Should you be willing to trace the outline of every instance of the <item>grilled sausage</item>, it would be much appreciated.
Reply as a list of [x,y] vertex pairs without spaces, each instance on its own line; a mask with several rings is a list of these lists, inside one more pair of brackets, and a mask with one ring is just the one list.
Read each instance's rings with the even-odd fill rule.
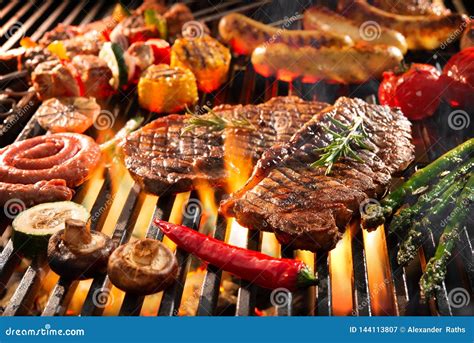
[[100,160],[100,151],[99,147],[92,138],[81,134],[71,133],[56,133],[45,136],[39,136],[14,143],[0,150],[0,182],[4,183],[21,184],[30,184],[39,182],[45,180],[51,180],[56,179],[65,180],[67,186],[72,187],[80,185],[90,176],[91,172],[98,164]]
[[303,21],[305,30],[317,30],[330,33],[334,33],[340,35],[349,35],[351,39],[357,42],[363,41],[373,45],[389,45],[397,47],[401,52],[405,54],[407,50],[407,43],[405,37],[399,32],[385,28],[381,28],[377,31],[372,31],[366,32],[354,21],[330,10],[326,7],[320,6],[314,6],[304,12],[304,17]]
[[231,45],[234,51],[239,54],[250,55],[257,46],[264,44],[279,43],[283,43],[287,46],[297,47],[310,46],[317,48],[328,47],[341,48],[353,45],[352,39],[346,35],[336,35],[325,32],[319,31],[287,30],[275,28],[264,24],[237,13],[233,13],[223,17],[220,21],[219,26],[219,33],[223,40]]
[[409,49],[423,49],[430,50],[435,49],[444,43],[447,43],[454,39],[467,24],[467,16],[460,14],[450,14],[442,16],[435,16],[417,15],[413,16],[394,14],[384,11],[361,0],[354,0],[352,4],[346,7],[343,14],[362,25],[369,23],[373,24],[376,28],[385,27],[398,31],[406,37]]
[[368,45],[340,48],[322,48],[318,49],[308,46],[297,48],[291,47],[286,44],[278,43],[257,47],[252,55],[252,62],[256,71],[266,77],[274,75],[281,80],[288,81],[301,76],[303,82],[314,82],[321,79],[344,84],[365,82],[372,78],[379,78],[384,71],[395,67],[402,61],[403,55],[397,47],[381,45],[374,46]]
[[407,15],[445,15],[449,14],[449,10],[445,6],[442,0],[402,0],[404,1],[396,0],[374,0],[373,5],[377,7],[386,11],[398,14]]
[[73,195],[73,191],[66,186],[66,181],[59,179],[54,179],[47,181],[40,181],[33,184],[17,184],[2,182],[0,182],[0,205],[2,206],[6,205],[10,201],[11,205],[12,198],[18,204],[24,204],[27,208],[37,204],[48,202],[72,200],[71,199]]

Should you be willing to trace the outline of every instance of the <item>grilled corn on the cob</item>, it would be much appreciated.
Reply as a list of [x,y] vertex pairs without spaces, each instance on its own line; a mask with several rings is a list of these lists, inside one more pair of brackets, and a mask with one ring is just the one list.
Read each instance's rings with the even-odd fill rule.
[[171,66],[178,66],[190,69],[196,77],[199,90],[206,92],[210,92],[216,89],[226,81],[227,75],[229,68],[231,57],[229,49],[224,46],[215,39],[207,35],[201,37],[189,38],[181,38],[176,40],[171,49]]
[[168,113],[179,111],[197,102],[198,98],[195,76],[190,70],[178,67],[171,67],[165,64],[151,65],[141,76],[138,85],[138,93],[140,106],[153,112]]

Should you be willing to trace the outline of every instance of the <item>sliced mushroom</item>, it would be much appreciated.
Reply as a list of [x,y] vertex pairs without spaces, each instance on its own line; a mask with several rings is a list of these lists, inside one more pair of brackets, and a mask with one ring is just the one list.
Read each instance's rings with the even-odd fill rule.
[[111,281],[115,286],[124,291],[140,295],[146,295],[158,292],[170,286],[177,277],[178,269],[178,264],[175,256],[166,246],[157,240],[149,239],[142,239],[121,246],[114,251],[110,257],[108,265],[108,274]]
[[65,223],[65,229],[57,232],[49,239],[47,255],[50,267],[56,273],[66,278],[75,280],[92,278],[98,275],[106,272],[107,268],[108,259],[115,247],[115,243],[106,235],[100,232],[91,231],[84,221],[69,219]]

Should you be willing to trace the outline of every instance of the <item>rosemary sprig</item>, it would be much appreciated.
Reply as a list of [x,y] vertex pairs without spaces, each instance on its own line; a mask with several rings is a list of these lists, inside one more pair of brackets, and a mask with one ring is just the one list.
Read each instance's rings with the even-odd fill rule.
[[351,125],[347,125],[329,116],[328,119],[336,126],[343,130],[340,132],[336,132],[328,127],[323,127],[325,131],[329,133],[332,137],[332,142],[325,147],[317,149],[321,154],[319,159],[311,164],[312,168],[321,167],[327,167],[325,174],[330,174],[334,164],[340,157],[348,157],[352,158],[360,163],[364,162],[354,149],[361,149],[372,150],[365,142],[367,135],[364,126],[364,118],[361,116],[356,117]]
[[212,109],[207,106],[202,107],[208,112],[202,115],[198,115],[194,113],[187,109],[187,114],[191,115],[190,119],[185,120],[186,125],[181,131],[181,136],[185,133],[193,130],[198,127],[206,127],[213,131],[221,131],[227,128],[239,128],[251,130],[256,130],[255,126],[247,119],[243,117],[237,118],[228,119],[220,116],[215,113]]

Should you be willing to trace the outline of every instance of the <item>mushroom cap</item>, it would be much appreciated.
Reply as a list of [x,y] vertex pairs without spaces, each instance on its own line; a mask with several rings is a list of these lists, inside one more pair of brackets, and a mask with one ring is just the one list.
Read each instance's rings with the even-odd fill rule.
[[92,242],[96,242],[97,247],[92,244],[84,250],[77,251],[66,244],[63,239],[64,230],[60,230],[51,237],[48,244],[47,255],[50,268],[59,275],[68,279],[77,280],[87,279],[95,277],[106,272],[108,260],[116,245],[111,238],[101,232],[91,231],[92,238]]
[[[178,264],[176,258],[167,246],[157,240],[149,239],[141,239],[118,247],[112,254],[109,259],[107,271],[111,281],[115,286],[124,291],[139,295],[146,295],[156,293],[163,290],[172,284],[176,279],[178,272]],[[141,257],[134,255],[134,253],[143,249],[144,251],[153,250],[153,256],[150,261],[145,262],[146,257],[140,262]]]

